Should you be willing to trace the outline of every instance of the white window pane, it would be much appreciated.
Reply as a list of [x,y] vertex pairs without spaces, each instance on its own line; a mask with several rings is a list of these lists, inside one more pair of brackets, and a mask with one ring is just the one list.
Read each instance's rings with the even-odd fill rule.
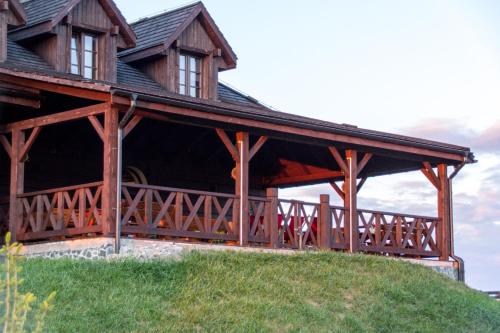
[[84,78],[88,79],[92,79],[93,77],[93,72],[92,68],[86,67],[84,69]]
[[91,36],[85,35],[84,38],[84,49],[87,51],[94,51],[94,38]]
[[71,64],[76,65],[78,65],[79,64],[78,57],[76,50],[72,50],[71,53]]
[[186,85],[186,72],[184,70],[180,70],[179,73],[179,83],[185,85]]
[[190,84],[191,86],[195,86],[196,82],[196,73],[192,72],[190,72]]
[[71,39],[71,47],[72,49],[76,49],[77,47],[77,37],[75,36],[74,35]]
[[180,55],[179,63],[179,67],[180,69],[185,70],[186,68],[186,57],[182,55]]
[[186,89],[184,85],[180,85],[179,92],[181,94],[185,95],[186,93]]
[[79,71],[79,67],[76,65],[72,65],[71,68],[71,73],[74,74],[78,75],[80,74]]
[[196,69],[196,58],[193,57],[189,57],[190,65],[190,69],[191,71],[195,71]]
[[190,87],[190,96],[193,97],[197,97],[196,91],[198,90],[194,87]]
[[84,65],[89,67],[93,67],[93,53],[91,52],[85,52],[84,59]]

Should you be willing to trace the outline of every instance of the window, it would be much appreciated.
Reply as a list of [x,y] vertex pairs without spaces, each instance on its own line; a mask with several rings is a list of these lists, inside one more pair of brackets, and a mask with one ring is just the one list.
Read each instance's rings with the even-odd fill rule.
[[201,85],[201,59],[190,55],[181,54],[179,57],[179,93],[183,95],[187,95],[193,97],[200,97]]
[[93,35],[82,33],[73,33],[71,40],[71,50],[70,54],[71,62],[71,74],[81,75],[87,79],[97,79],[97,38]]

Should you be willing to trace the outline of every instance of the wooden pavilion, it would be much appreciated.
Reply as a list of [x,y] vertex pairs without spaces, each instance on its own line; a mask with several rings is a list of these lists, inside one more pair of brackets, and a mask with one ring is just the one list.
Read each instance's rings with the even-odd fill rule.
[[[41,241],[79,237],[124,235],[278,248],[318,248],[414,257],[433,257],[447,261],[453,254],[452,229],[451,179],[465,164],[475,162],[469,148],[327,122],[276,111],[218,81],[218,72],[236,68],[237,57],[202,3],[196,3],[128,24],[112,0],[0,0],[0,142],[4,148],[0,155],[1,223],[20,241]],[[436,190],[437,216],[432,217],[359,209],[356,196],[368,178],[420,169]],[[328,195],[319,195],[315,203],[279,199],[277,189],[329,182],[344,202],[343,206],[332,206]]]

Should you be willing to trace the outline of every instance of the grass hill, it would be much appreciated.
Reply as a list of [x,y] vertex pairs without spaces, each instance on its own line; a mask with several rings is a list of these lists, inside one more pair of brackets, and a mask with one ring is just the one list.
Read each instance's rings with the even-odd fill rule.
[[207,254],[193,253],[178,261],[139,262],[135,261],[96,262],[61,260],[51,261],[38,259],[25,262],[23,273],[26,278],[23,288],[44,297],[56,289],[58,293],[54,308],[47,320],[47,332],[230,332],[500,332],[500,303],[424,267],[381,257],[332,253],[305,254],[290,256],[225,252]]

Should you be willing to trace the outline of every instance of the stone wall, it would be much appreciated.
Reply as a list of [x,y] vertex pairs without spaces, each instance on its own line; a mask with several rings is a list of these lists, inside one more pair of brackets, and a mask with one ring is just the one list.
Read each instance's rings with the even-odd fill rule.
[[[102,237],[49,243],[26,245],[23,248],[22,255],[31,258],[40,257],[52,259],[61,258],[84,259],[90,260],[103,259],[133,258],[144,260],[159,258],[179,259],[182,253],[195,250],[202,251],[225,251],[230,250],[244,252],[253,252],[270,253],[288,255],[292,255],[301,252],[292,250],[240,247],[210,244],[175,243],[177,242],[122,238],[121,243],[121,250],[119,255],[114,255],[114,239]],[[402,260],[417,264],[423,265],[443,274],[454,280],[458,280],[458,270],[453,262],[445,262],[432,260],[402,259],[397,258],[396,260]]]

